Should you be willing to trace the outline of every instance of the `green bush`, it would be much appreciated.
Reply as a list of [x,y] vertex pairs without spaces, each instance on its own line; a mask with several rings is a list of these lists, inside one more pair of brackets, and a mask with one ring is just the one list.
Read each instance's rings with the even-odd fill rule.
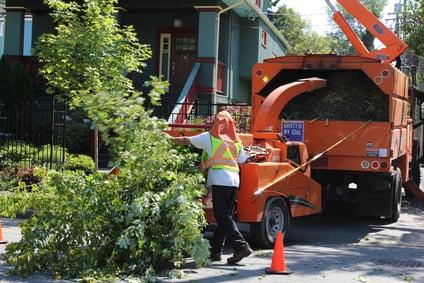
[[28,166],[33,162],[38,151],[37,147],[29,143],[24,142],[19,140],[9,140],[4,144],[0,146],[0,161],[3,165],[10,166],[17,163],[23,163]]
[[82,171],[86,174],[91,174],[95,172],[95,165],[93,160],[90,156],[82,155],[68,154],[65,161],[64,165],[64,169],[74,171],[78,170]]
[[12,166],[18,164],[22,165],[24,167],[29,167],[35,165],[44,165],[51,161],[58,164],[63,160],[63,155],[67,156],[67,150],[58,145],[53,145],[53,148],[49,145],[45,145],[39,148],[29,143],[24,142],[19,140],[8,140],[4,145],[0,146],[0,163],[4,166]]
[[49,145],[45,145],[41,147],[41,148],[36,154],[36,163],[39,164],[43,164],[51,161],[55,163],[57,163],[62,162],[64,154],[66,157],[67,150],[62,147],[63,146],[55,145],[51,146]]
[[19,170],[19,168],[15,166],[5,166],[1,172],[0,170],[0,191],[9,191],[14,188],[17,187],[19,180],[17,176],[17,174]]
[[27,167],[20,165],[15,165],[13,166],[8,166],[4,167],[2,171],[0,171],[0,191],[11,191],[22,186],[27,187],[26,191],[30,191],[32,189],[32,185],[38,184],[45,179],[47,174],[47,170],[43,168],[32,166]]
[[23,167],[18,170],[17,175],[19,181],[23,183],[31,189],[31,185],[38,184],[45,178],[47,174],[47,170],[46,169],[34,166],[29,166],[31,167]]

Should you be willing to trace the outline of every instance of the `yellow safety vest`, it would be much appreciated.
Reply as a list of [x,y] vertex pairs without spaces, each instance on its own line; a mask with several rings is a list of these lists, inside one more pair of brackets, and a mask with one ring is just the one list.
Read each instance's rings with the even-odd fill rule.
[[242,148],[242,143],[238,142],[231,144],[227,143],[220,139],[214,137],[210,134],[211,140],[211,156],[208,156],[207,152],[203,150],[201,160],[202,162],[200,166],[204,170],[209,168],[216,169],[222,169],[231,171],[235,172],[239,172],[238,162],[237,162],[240,152]]

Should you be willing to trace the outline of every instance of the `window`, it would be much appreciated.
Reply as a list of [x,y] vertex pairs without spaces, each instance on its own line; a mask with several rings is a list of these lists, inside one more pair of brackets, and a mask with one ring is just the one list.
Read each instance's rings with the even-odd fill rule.
[[261,42],[262,45],[265,49],[267,45],[267,33],[264,31],[262,31]]
[[4,34],[4,23],[3,19],[0,19],[0,36],[3,36]]
[[258,7],[261,8],[261,0],[256,0],[255,2]]
[[163,76],[165,80],[169,80],[170,76],[169,77],[170,56],[170,54],[171,34],[167,33],[162,33],[160,36],[160,47],[159,70],[159,74]]
[[196,49],[196,39],[193,37],[177,37],[176,42],[176,50],[179,51],[195,51]]

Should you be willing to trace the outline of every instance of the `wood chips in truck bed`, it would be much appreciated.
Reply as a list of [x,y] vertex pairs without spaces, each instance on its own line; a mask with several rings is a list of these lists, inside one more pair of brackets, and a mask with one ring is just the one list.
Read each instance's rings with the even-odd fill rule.
[[374,121],[388,121],[389,117],[389,113],[388,96],[383,93],[370,79],[360,72],[338,73],[337,72],[330,75],[327,79],[327,87],[300,95],[291,101],[282,112],[281,118],[288,120],[306,120],[321,119],[355,121],[367,121],[371,119]]

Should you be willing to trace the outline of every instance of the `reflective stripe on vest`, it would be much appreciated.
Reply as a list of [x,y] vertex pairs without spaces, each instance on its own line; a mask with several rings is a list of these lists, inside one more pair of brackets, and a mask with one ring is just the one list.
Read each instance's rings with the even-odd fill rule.
[[204,170],[208,168],[217,169],[223,169],[235,172],[239,172],[239,168],[237,162],[241,148],[242,148],[242,144],[238,142],[233,144],[226,144],[223,140],[215,138],[211,134],[211,156],[210,158],[204,150],[202,153],[202,162],[200,166]]

